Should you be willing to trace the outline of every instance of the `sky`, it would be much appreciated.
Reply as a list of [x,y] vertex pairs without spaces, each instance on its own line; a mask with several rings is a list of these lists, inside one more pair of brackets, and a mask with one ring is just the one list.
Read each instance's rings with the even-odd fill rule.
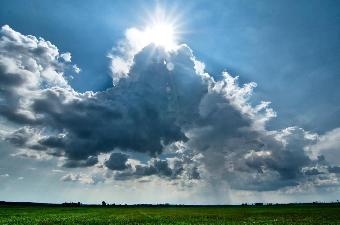
[[245,202],[293,202],[336,201],[340,191],[340,88],[340,2],[331,0],[271,1],[167,1],[23,1],[12,0],[0,2],[0,200],[14,201],[99,203],[104,200],[110,203],[238,204]]

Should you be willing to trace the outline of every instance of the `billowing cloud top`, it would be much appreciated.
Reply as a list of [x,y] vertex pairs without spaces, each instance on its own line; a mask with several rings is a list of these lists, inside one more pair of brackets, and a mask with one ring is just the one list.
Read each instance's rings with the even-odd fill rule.
[[81,71],[76,65],[71,65],[71,53],[60,53],[57,47],[42,38],[20,34],[6,25],[1,28],[0,51],[0,137],[17,148],[17,152],[13,152],[12,156],[31,157],[43,160],[54,158],[60,160],[60,166],[67,168],[79,168],[94,167],[101,171],[102,179],[96,179],[83,175],[68,174],[62,177],[62,181],[77,181],[88,184],[95,184],[97,180],[113,179],[120,180],[140,179],[147,177],[157,177],[169,181],[177,180],[179,185],[193,185],[197,183],[218,184],[224,183],[229,188],[243,190],[274,190],[290,187],[322,187],[337,186],[339,182],[339,161],[331,158],[338,153],[339,128],[321,136],[296,127],[291,127],[279,130],[267,130],[266,123],[276,115],[269,102],[263,101],[254,105],[250,102],[255,83],[250,83],[240,86],[237,78],[223,71],[223,78],[217,81],[205,71],[204,64],[196,59],[191,49],[185,44],[170,52],[151,44],[143,47],[133,36],[134,29],[127,31],[126,38],[110,55],[112,59],[113,86],[105,91],[78,93],[68,83],[66,74]]

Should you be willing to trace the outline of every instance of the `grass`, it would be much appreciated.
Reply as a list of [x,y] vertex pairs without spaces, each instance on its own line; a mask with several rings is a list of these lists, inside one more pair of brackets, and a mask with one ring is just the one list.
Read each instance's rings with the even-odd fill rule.
[[18,224],[22,225],[29,224],[91,224],[130,224],[128,225],[149,224],[161,225],[170,224],[177,224],[185,225],[189,224],[202,225],[212,224],[213,225],[232,224],[236,225],[241,224],[285,224],[290,225],[295,224],[308,225],[312,224],[319,225],[325,224],[330,225],[340,224],[340,205],[329,206],[325,205],[284,205],[282,206],[256,206],[251,207],[239,206],[203,207],[163,207],[159,208],[137,207],[117,207],[113,208],[107,207],[71,207],[27,206],[23,207],[15,206],[0,206],[0,224]]

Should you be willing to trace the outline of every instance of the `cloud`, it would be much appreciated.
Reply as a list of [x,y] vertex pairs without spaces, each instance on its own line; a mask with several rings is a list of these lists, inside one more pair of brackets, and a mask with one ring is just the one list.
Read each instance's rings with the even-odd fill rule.
[[26,145],[26,144],[29,140],[31,131],[30,128],[26,127],[23,127],[6,136],[5,140],[16,146],[22,146]]
[[30,35],[25,36],[13,30],[6,25],[1,28],[0,33],[1,36],[0,41],[0,104],[0,115],[9,120],[15,122],[27,124],[38,123],[37,119],[32,111],[28,107],[34,97],[39,96],[42,89],[53,87],[58,87],[71,90],[64,75],[64,71],[68,65],[60,61],[61,56],[57,47],[42,38],[37,38]]
[[11,176],[8,174],[0,174],[0,178],[6,178]]
[[89,167],[94,165],[98,163],[98,159],[97,156],[89,156],[87,159],[83,160],[67,160],[62,166],[66,168],[70,168],[85,167]]
[[77,65],[73,65],[72,67],[75,73],[79,74],[81,71],[81,70]]
[[[43,154],[61,159],[65,168],[93,167],[100,168],[118,180],[138,179],[144,177],[156,176],[183,184],[192,184],[196,182],[203,182],[216,187],[223,183],[232,189],[264,191],[301,186],[307,182],[318,186],[336,184],[337,178],[334,171],[339,162],[331,158],[336,154],[337,136],[339,132],[335,130],[321,136],[297,127],[291,127],[279,130],[267,130],[266,123],[277,115],[268,101],[253,102],[251,98],[256,84],[252,82],[240,85],[238,79],[224,71],[221,79],[217,80],[205,71],[204,63],[197,60],[191,49],[185,44],[170,52],[138,39],[139,29],[129,29],[124,40],[111,52],[113,79],[114,86],[104,91],[78,93],[68,83],[66,74],[72,66],[70,53],[59,53],[57,47],[44,39],[18,33],[6,25],[1,29],[0,50],[0,114],[11,126],[11,132],[1,132],[3,139],[17,147],[18,151],[12,155],[33,157],[33,152],[39,155]],[[70,173],[61,178],[62,181],[74,181],[87,184],[97,183],[93,177],[82,173],[76,174]],[[101,155],[110,153],[110,157],[103,162],[99,159]],[[144,160],[137,159],[143,154]],[[319,173],[319,168],[325,168]],[[321,157],[325,154],[326,160]]]
[[105,166],[110,169],[113,170],[118,170],[118,171],[127,169],[128,167],[129,169],[129,164],[127,164],[128,156],[128,155],[122,153],[118,153],[118,152],[116,153],[111,153],[110,158],[106,161],[105,162]]
[[176,164],[171,167],[170,166],[168,160],[156,159],[152,159],[148,161],[147,165],[139,164],[135,165],[132,169],[130,167],[128,171],[119,172],[115,174],[115,179],[120,180],[136,179],[149,176],[153,176],[153,175],[170,179],[175,179],[182,173],[183,169],[183,168],[180,164]]
[[330,173],[340,173],[340,166],[335,166],[333,167],[329,167],[329,169],[328,169]]
[[319,155],[323,155],[327,161],[333,164],[340,165],[340,128],[337,128],[330,131],[325,133],[325,134],[320,136],[318,142],[314,145],[309,148],[310,153],[313,157],[317,157]]
[[116,47],[112,49],[112,52],[108,54],[108,57],[111,58],[111,63],[110,68],[112,72],[112,79],[114,85],[122,78],[126,78],[127,77],[131,67],[134,62],[134,56],[144,48],[148,44],[145,42],[145,38],[137,38],[143,36],[143,32],[135,28],[130,28],[125,33],[125,39],[120,41]]
[[93,178],[95,177],[93,177],[89,175],[80,173],[81,174],[77,174],[69,173],[71,174],[67,174],[60,178],[62,179],[59,180],[66,182],[78,182],[82,184],[95,184],[99,181]]
[[321,172],[317,169],[316,168],[312,168],[312,169],[305,170],[304,172],[305,174],[310,176],[322,174],[322,172]]
[[66,62],[71,62],[71,53],[68,52],[60,54],[60,57]]

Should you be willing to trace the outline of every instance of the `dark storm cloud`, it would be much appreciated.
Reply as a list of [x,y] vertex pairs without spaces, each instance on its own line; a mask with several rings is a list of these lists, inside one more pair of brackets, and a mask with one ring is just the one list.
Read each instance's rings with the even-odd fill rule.
[[332,166],[334,167],[329,167],[328,170],[330,173],[340,173],[340,166]]
[[[202,180],[217,185],[222,181],[227,181],[231,188],[249,190],[274,190],[284,187],[297,185],[305,180],[308,174],[303,172],[303,168],[315,166],[317,162],[311,158],[305,149],[317,142],[317,136],[297,127],[271,131],[266,130],[266,122],[277,115],[266,101],[254,106],[249,101],[256,84],[251,83],[240,86],[237,79],[224,72],[222,78],[217,81],[204,71],[204,65],[196,60],[190,48],[184,44],[174,52],[169,52],[151,45],[146,47],[135,55],[127,76],[116,79],[115,86],[104,91],[79,93],[73,90],[68,84],[64,74],[70,57],[58,53],[57,47],[42,39],[22,35],[5,26],[1,30],[0,53],[0,100],[2,117],[16,126],[27,126],[4,136],[6,140],[23,149],[37,150],[57,157],[61,156],[65,158],[63,166],[68,168],[92,166],[98,164],[98,156],[102,153],[110,153],[115,149],[131,152],[132,159],[134,152],[144,153],[150,157],[156,157],[145,164],[128,164],[128,154],[113,152],[104,165],[112,171],[116,180],[124,180],[156,175],[167,179]],[[83,183],[96,183],[90,176],[70,174],[61,179],[65,181],[79,181]],[[171,145],[177,145],[175,151],[170,150]],[[161,158],[165,154],[171,154],[171,157]]]
[[[8,95],[2,95],[3,99],[2,115],[9,121],[22,125],[35,125],[40,128],[48,128],[51,134],[36,141],[38,145],[53,149],[54,153],[67,156],[71,160],[84,160],[88,157],[103,152],[108,152],[117,147],[124,149],[131,149],[141,152],[145,152],[153,156],[161,154],[163,145],[179,140],[185,140],[185,136],[176,123],[175,115],[168,114],[169,97],[165,91],[166,86],[170,81],[169,76],[164,77],[155,75],[166,72],[161,62],[150,66],[152,77],[138,77],[139,71],[135,71],[135,79],[123,80],[117,88],[108,89],[104,92],[79,94],[70,89],[60,69],[66,67],[59,60],[60,56],[57,48],[44,40],[22,35],[12,30],[7,26],[2,28],[2,52],[1,59],[11,61],[2,65],[8,68],[2,70],[2,77],[19,77],[20,82],[5,83],[3,87],[10,88],[13,101],[9,101]],[[15,50],[24,56],[16,59]],[[26,64],[30,63],[35,66],[21,68]],[[16,73],[9,73],[9,70],[16,71]],[[22,119],[17,116],[22,114]]]
[[5,140],[16,146],[22,147],[23,146],[26,144],[30,136],[29,137],[29,132],[27,128],[25,127],[17,130],[11,134],[6,137]]
[[[125,94],[123,88],[119,89],[109,89],[104,93],[99,93],[89,98],[73,99],[64,101],[69,93],[58,90],[51,90],[45,91],[40,99],[35,99],[32,105],[32,109],[39,118],[39,122],[60,132],[64,131],[65,135],[59,138],[51,136],[44,140],[38,142],[48,147],[60,148],[69,157],[73,159],[82,159],[90,155],[102,152],[108,152],[117,147],[124,149],[131,149],[141,152],[146,152],[152,155],[160,154],[162,150],[162,142],[166,144],[179,140],[185,140],[184,134],[180,131],[180,127],[176,125],[174,119],[170,117],[164,117],[164,110],[165,104],[157,105],[156,97],[151,96],[144,96],[143,92],[147,89]],[[132,91],[136,84],[127,84]]]
[[200,174],[197,167],[193,167],[189,170],[188,171],[188,179],[191,180],[196,180],[200,179]]
[[86,167],[89,167],[94,165],[98,163],[98,158],[95,156],[90,156],[85,160],[70,160],[70,159],[65,162],[62,166],[68,168]]
[[322,174],[324,173],[322,171],[321,173],[318,169],[314,168],[312,169],[307,170],[303,173],[305,173],[305,175],[309,175],[310,176]]
[[[131,78],[122,80],[117,87],[109,89],[104,92],[79,94],[69,89],[56,86],[40,90],[37,96],[33,96],[29,99],[29,103],[25,110],[33,114],[32,119],[38,126],[50,128],[52,132],[56,133],[56,136],[51,135],[41,138],[37,143],[65,155],[72,160],[84,160],[89,156],[104,152],[108,152],[117,147],[121,149],[132,149],[139,152],[145,152],[153,156],[160,154],[164,145],[181,140],[187,140],[178,123],[177,125],[180,105],[192,104],[190,98],[185,99],[184,96],[188,94],[186,88],[172,96],[166,91],[172,81],[162,60],[156,63],[150,63],[145,71],[138,68],[131,71]],[[191,61],[191,77],[195,76],[195,80],[190,81],[203,87],[201,78],[196,76]],[[17,93],[16,98],[26,100],[24,96]],[[179,97],[189,101],[181,103],[177,102]],[[20,121],[6,117],[9,121],[19,123]],[[183,115],[195,113],[188,109]],[[154,47],[150,47],[146,54],[150,54]],[[145,56],[141,55],[136,60],[142,60]],[[20,110],[21,105],[16,105],[16,111]],[[178,78],[178,87],[182,81]],[[178,76],[183,76],[186,74],[178,74]],[[181,121],[190,121],[184,119]]]
[[147,165],[136,165],[133,170],[126,171],[118,173],[115,174],[115,179],[120,180],[124,180],[140,178],[142,177],[155,175],[158,176],[170,179],[175,179],[182,173],[183,169],[184,168],[176,166],[172,168],[171,168],[167,160],[155,159],[153,159],[149,161]]
[[154,161],[154,163],[148,166],[144,166],[138,165],[136,166],[136,170],[134,174],[134,175],[139,176],[148,176],[157,174],[168,177],[171,176],[172,172],[172,170],[168,167],[168,163],[167,162],[163,160],[164,161]]
[[121,153],[111,153],[110,158],[106,161],[105,162],[105,166],[110,169],[112,170],[116,170],[121,171],[119,170],[124,170],[130,167],[130,166],[128,163],[127,165],[128,155]]

